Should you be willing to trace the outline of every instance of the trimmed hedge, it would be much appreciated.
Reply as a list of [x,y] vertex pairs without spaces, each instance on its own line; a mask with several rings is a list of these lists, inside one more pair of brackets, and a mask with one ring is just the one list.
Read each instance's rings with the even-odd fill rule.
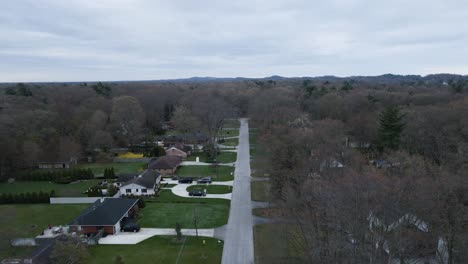
[[50,199],[50,197],[54,197],[55,195],[55,191],[53,190],[49,193],[40,191],[39,193],[35,192],[20,193],[14,194],[1,194],[0,197],[0,204],[20,204],[41,203],[49,203]]
[[65,184],[79,180],[94,179],[94,174],[91,169],[66,169],[64,170],[53,170],[45,171],[37,170],[25,172],[18,174],[15,178],[15,180],[20,181],[52,181],[56,183]]

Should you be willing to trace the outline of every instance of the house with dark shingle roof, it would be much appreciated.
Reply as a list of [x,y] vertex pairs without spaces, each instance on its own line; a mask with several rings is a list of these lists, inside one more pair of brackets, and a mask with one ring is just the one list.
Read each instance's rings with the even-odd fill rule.
[[134,216],[137,211],[137,205],[138,199],[116,198],[106,198],[104,199],[99,199],[89,207],[82,212],[78,217],[68,224],[69,232],[75,232],[83,234],[91,234],[98,233],[101,229],[107,234],[114,234],[120,232],[121,227],[121,223],[125,218]]
[[159,188],[160,187],[161,175],[159,172],[152,170],[148,169],[139,174],[127,175],[129,174],[119,175],[118,179],[116,183],[120,190],[120,195],[135,195],[139,196],[154,195]]
[[178,167],[182,162],[182,158],[178,156],[172,155],[167,155],[161,157],[150,160],[148,164],[148,169],[156,171],[162,174],[163,175],[167,175],[174,174],[176,171]]

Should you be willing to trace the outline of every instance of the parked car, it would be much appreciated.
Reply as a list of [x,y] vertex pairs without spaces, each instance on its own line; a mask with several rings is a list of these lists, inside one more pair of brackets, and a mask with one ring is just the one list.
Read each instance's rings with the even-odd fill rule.
[[125,224],[122,229],[122,231],[127,232],[139,232],[140,228],[141,227],[137,224],[133,222],[132,222]]
[[199,189],[193,189],[195,190],[191,190],[189,193],[189,196],[206,196],[206,194],[203,190]]
[[191,178],[180,178],[178,182],[181,183],[192,183],[193,181],[193,179]]
[[175,175],[174,176],[173,175],[171,179],[174,180],[178,180],[181,178],[179,176]]
[[197,183],[200,184],[212,183],[212,181],[211,177],[204,177],[202,178],[197,180]]

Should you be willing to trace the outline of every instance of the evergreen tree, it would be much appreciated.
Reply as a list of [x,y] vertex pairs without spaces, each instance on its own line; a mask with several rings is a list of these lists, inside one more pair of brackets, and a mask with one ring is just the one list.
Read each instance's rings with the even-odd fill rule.
[[405,126],[405,124],[403,120],[404,114],[401,114],[399,109],[394,106],[388,106],[380,115],[380,121],[379,119],[380,126],[378,132],[378,143],[377,145],[380,151],[387,149],[395,150],[399,148],[401,134]]

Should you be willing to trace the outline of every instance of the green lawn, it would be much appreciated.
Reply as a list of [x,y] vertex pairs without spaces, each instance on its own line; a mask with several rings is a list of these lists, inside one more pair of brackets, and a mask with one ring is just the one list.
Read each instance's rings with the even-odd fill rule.
[[[19,205],[0,205],[0,248],[3,248],[7,242],[6,239],[10,238],[25,237],[34,237],[38,235],[50,225],[66,225],[72,220],[80,214],[82,210],[89,206],[85,204],[75,205],[61,205],[39,204],[23,204]],[[19,248],[14,250],[14,252],[4,252],[0,250],[0,260],[8,256],[17,255],[23,251],[28,252],[32,250],[28,249],[23,249]]]
[[[186,243],[176,242],[174,237],[166,236],[156,236],[141,242],[135,245],[98,245],[90,247],[90,253],[91,257],[88,263],[93,264],[113,264],[115,256],[120,255],[123,259],[124,263],[156,263],[160,264],[167,263],[192,264],[216,264],[221,263],[223,244],[218,244],[217,239],[199,237],[201,238],[189,237],[184,238]],[[202,244],[205,239],[205,245]]]
[[129,163],[97,163],[81,164],[75,167],[80,168],[90,168],[96,176],[103,176],[104,172],[104,169],[113,167],[114,169],[115,174],[124,173],[131,173],[140,171],[147,167],[147,163],[141,162],[133,162]]
[[256,145],[257,143],[258,131],[256,130],[250,130],[249,133],[249,141],[250,145]]
[[239,128],[240,126],[240,121],[237,119],[233,119],[229,120],[225,121],[225,122],[223,127],[226,128]]
[[74,204],[70,205],[48,204],[16,204],[14,205],[0,205],[0,219],[5,220],[8,215],[14,215],[12,221],[7,221],[4,224],[1,220],[0,230],[4,231],[4,229],[15,230],[19,237],[30,237],[39,235],[49,224],[54,225],[65,225],[79,215],[81,211],[89,206],[88,204]]
[[205,185],[202,184],[198,185],[193,185],[188,187],[186,191],[190,191],[196,189],[206,189],[208,194],[222,194],[231,193],[232,191],[232,186],[218,185]]
[[223,129],[219,132],[218,137],[230,137],[239,136],[239,129]]
[[187,177],[192,177],[197,178],[202,177],[211,176],[213,181],[228,181],[233,180],[234,176],[230,174],[234,172],[234,167],[228,166],[215,166],[211,165],[209,166],[182,166],[177,169],[176,174],[180,176]]
[[198,228],[213,228],[227,224],[229,212],[229,205],[224,204],[179,203],[169,203],[147,202],[146,207],[140,210],[138,223],[143,227],[171,228],[175,228],[177,222],[181,224],[183,228],[194,228],[194,217],[198,217]]
[[161,190],[158,197],[145,199],[147,206],[140,211],[139,222],[143,227],[148,227],[175,228],[175,223],[178,222],[182,224],[183,228],[193,228],[193,217],[195,210],[199,219],[198,226],[201,228],[210,228],[225,225],[227,222],[229,214],[230,201],[225,199],[188,198],[177,196],[173,194],[170,190]]
[[282,224],[264,224],[254,226],[254,241],[255,263],[260,264],[271,264],[294,263],[305,263],[305,259],[300,258],[300,250],[295,246],[297,241],[301,241],[301,238],[298,234],[294,226]]
[[218,164],[219,163],[229,163],[236,162],[237,158],[237,153],[233,152],[220,152],[217,157]]
[[161,190],[158,197],[152,198],[145,198],[145,201],[164,203],[190,203],[211,204],[223,204],[228,206],[230,205],[230,201],[225,199],[220,199],[192,198],[188,198],[182,197],[175,195],[170,191],[172,190]]
[[230,138],[232,139],[227,139],[223,141],[219,141],[218,143],[222,145],[229,146],[238,146],[239,140],[238,138]]
[[[220,152],[217,157],[217,161],[220,163],[231,163],[236,161],[237,157],[237,153],[231,152]],[[212,163],[215,162],[211,159],[208,159],[208,158],[204,152],[198,152],[194,153],[190,156],[186,158],[186,161],[196,161],[196,157],[199,157],[199,161],[202,162]]]
[[208,160],[207,156],[205,152],[199,151],[200,152],[195,152],[193,153],[184,160],[189,161],[196,161],[196,158],[199,157],[199,161],[202,162],[207,162]]
[[271,201],[271,195],[270,188],[271,184],[267,181],[255,181],[251,182],[251,188],[252,200],[257,201],[264,201],[266,202]]
[[53,190],[56,192],[56,196],[63,197],[71,197],[88,196],[82,193],[87,190],[87,189],[96,185],[101,181],[99,180],[87,180],[74,183],[66,184],[60,184],[44,181],[22,181],[11,183],[0,183],[0,194],[5,193],[12,193],[41,192],[49,192]]

